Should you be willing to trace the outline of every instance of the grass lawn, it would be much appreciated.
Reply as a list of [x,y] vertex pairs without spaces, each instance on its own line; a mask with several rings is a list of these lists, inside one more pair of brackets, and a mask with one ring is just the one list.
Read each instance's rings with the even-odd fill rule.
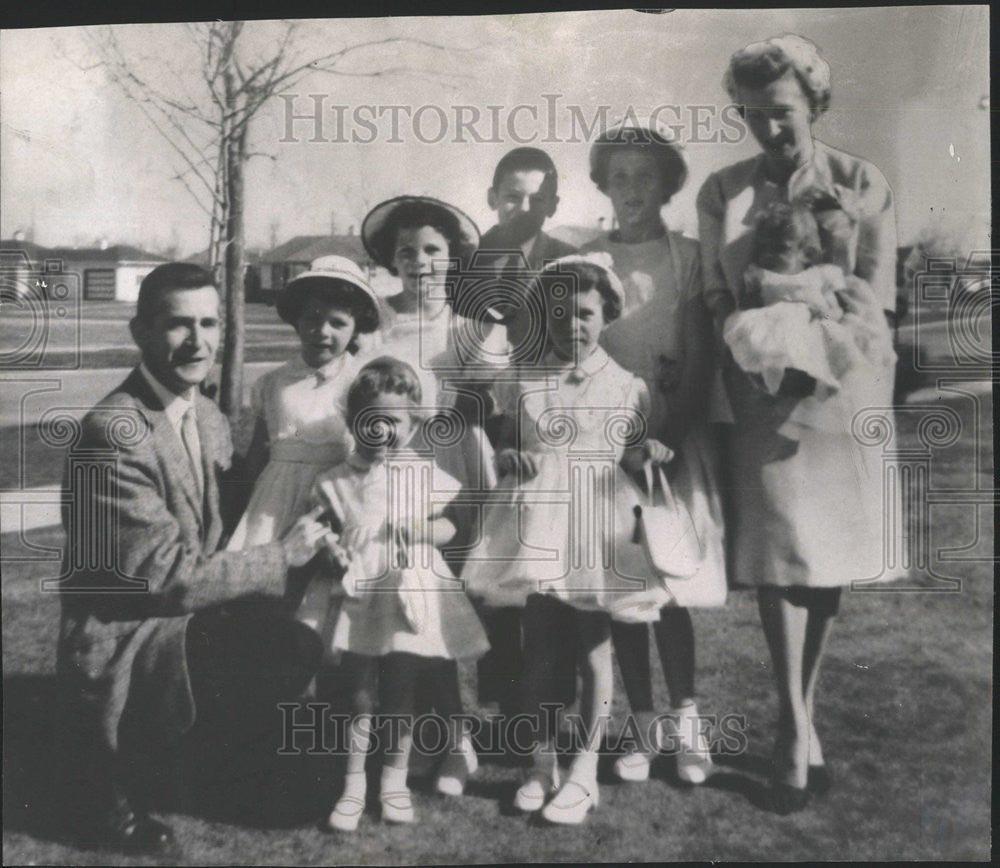
[[[965,553],[979,559],[935,564],[938,572],[963,578],[961,593],[846,593],[823,673],[818,701],[819,729],[836,787],[801,814],[781,818],[760,808],[777,711],[769,661],[752,593],[734,592],[724,610],[694,612],[698,649],[698,689],[702,714],[743,716],[748,748],[733,756],[718,756],[719,773],[703,788],[685,788],[675,779],[669,758],[659,758],[648,784],[617,784],[604,775],[599,808],[581,828],[546,828],[509,813],[507,806],[519,777],[515,767],[486,760],[461,800],[450,800],[415,786],[420,824],[412,828],[386,827],[372,809],[353,838],[323,835],[316,825],[336,787],[327,763],[318,758],[276,757],[255,765],[257,775],[210,772],[188,754],[159,758],[169,774],[173,762],[189,783],[166,788],[157,805],[182,841],[186,864],[406,864],[543,861],[988,859],[990,854],[992,634],[992,513],[977,522],[985,537]],[[58,617],[58,599],[39,593],[38,578],[57,575],[57,562],[12,562],[25,553],[10,535],[3,537],[4,862],[8,864],[144,864],[107,851],[81,849],[60,839],[54,819],[52,728],[54,642]],[[992,414],[987,399],[975,431],[972,401],[952,401],[965,426],[961,440],[935,452],[931,484],[936,488],[991,488]],[[971,544],[976,526],[969,506],[934,506],[929,520],[933,548]],[[914,445],[917,416],[900,415],[900,446]],[[32,531],[31,545],[58,547],[61,530]],[[465,668],[462,684],[470,709],[475,710],[472,669]],[[657,663],[654,670],[658,706],[669,707]],[[619,723],[625,711],[620,688],[613,708]],[[28,463],[48,465],[52,458],[34,454]],[[29,466],[28,483],[46,474]]]

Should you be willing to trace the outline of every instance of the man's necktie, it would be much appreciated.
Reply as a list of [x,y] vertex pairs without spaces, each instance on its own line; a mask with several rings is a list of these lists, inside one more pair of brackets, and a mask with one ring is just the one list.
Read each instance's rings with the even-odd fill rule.
[[184,414],[182,418],[181,436],[191,464],[193,474],[196,481],[199,498],[203,497],[204,489],[204,476],[201,458],[200,440],[198,434],[194,408],[190,407]]

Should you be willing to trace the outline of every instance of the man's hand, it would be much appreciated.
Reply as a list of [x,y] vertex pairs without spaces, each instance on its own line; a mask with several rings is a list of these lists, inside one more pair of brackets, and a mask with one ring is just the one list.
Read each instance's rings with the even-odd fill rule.
[[538,472],[536,464],[532,456],[526,452],[508,448],[496,453],[495,462],[498,477],[503,477],[508,475],[519,474],[520,479],[526,481],[534,478]]
[[325,537],[333,532],[326,524],[318,521],[318,517],[325,511],[325,507],[321,505],[300,517],[285,534],[280,541],[284,551],[285,559],[289,566],[296,567],[305,565],[314,555]]

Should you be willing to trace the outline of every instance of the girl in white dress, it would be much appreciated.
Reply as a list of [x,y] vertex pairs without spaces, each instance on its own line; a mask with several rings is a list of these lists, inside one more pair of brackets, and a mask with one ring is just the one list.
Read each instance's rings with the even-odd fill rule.
[[652,627],[672,706],[669,714],[657,716],[653,705],[648,625],[613,622],[614,648],[631,708],[642,733],[651,735],[647,743],[617,759],[613,771],[623,781],[646,781],[652,757],[659,746],[676,756],[678,776],[687,783],[701,784],[712,771],[711,756],[695,701],[695,634],[688,608],[721,606],[726,598],[724,527],[718,480],[718,455],[707,424],[712,348],[712,323],[701,299],[701,268],[698,242],[665,228],[660,210],[683,185],[688,172],[679,148],[653,130],[628,126],[610,131],[593,144],[590,155],[591,179],[612,201],[619,228],[584,247],[609,253],[626,292],[622,315],[604,332],[601,343],[614,360],[644,379],[651,397],[648,432],[679,452],[669,475],[672,489],[691,514],[706,556],[695,577],[673,584],[674,605],[664,607]]
[[[482,325],[454,312],[454,296],[481,238],[474,222],[457,207],[425,196],[400,196],[381,203],[369,212],[362,225],[362,239],[371,258],[401,279],[401,291],[382,300],[382,325],[375,353],[385,353],[410,362],[420,377],[426,405],[435,407],[445,430],[464,423],[462,433],[451,442],[435,444],[438,463],[465,486],[475,489],[489,489],[495,482],[491,449],[482,431],[483,417],[476,382],[506,362],[506,344],[501,330],[484,333]],[[434,431],[433,422],[425,428]]]
[[[351,450],[353,440],[343,418],[343,397],[358,368],[355,359],[359,336],[375,332],[381,319],[377,297],[354,261],[336,255],[315,259],[309,270],[291,281],[275,302],[278,315],[295,329],[302,344],[296,357],[258,379],[251,390],[251,406],[257,421],[247,457],[247,477],[256,481],[249,503],[229,542],[228,549],[236,550],[277,540],[304,510],[314,478],[320,471],[343,460]],[[330,599],[328,584],[311,582],[299,610],[299,618],[317,631],[324,622]]]
[[340,538],[330,551],[341,568],[346,598],[336,620],[332,647],[344,652],[338,676],[345,683],[353,717],[350,728],[344,789],[327,822],[331,830],[354,831],[364,810],[366,790],[365,761],[368,752],[376,692],[380,713],[390,718],[381,787],[382,818],[387,822],[410,823],[416,819],[407,779],[417,692],[433,683],[436,711],[449,722],[448,754],[439,773],[438,791],[459,795],[466,768],[459,690],[443,662],[480,656],[488,647],[485,634],[463,587],[445,563],[439,549],[451,541],[457,529],[451,504],[462,486],[434,464],[432,456],[407,449],[417,429],[422,393],[417,375],[409,364],[386,355],[364,365],[347,393],[347,418],[356,436],[355,450],[345,461],[318,476],[311,498],[329,509]]
[[[490,605],[524,606],[525,711],[536,723],[532,769],[515,795],[515,806],[522,811],[542,811],[542,816],[553,823],[578,824],[597,803],[597,749],[605,730],[612,696],[612,673],[609,612],[623,596],[645,585],[641,577],[625,577],[615,568],[620,548],[633,544],[635,489],[624,470],[669,460],[671,452],[657,440],[643,439],[649,400],[644,382],[616,364],[597,343],[606,324],[619,316],[624,293],[607,257],[569,256],[549,264],[533,286],[544,299],[548,352],[539,366],[512,369],[509,379],[496,384],[497,403],[511,424],[502,442],[511,444],[497,453],[498,487],[485,516],[482,543],[470,554],[465,573],[469,590]],[[581,710],[585,734],[564,785],[558,787],[554,722],[542,707],[552,700],[553,662],[566,638],[556,626],[563,622],[557,612],[567,606],[573,609],[583,684]]]

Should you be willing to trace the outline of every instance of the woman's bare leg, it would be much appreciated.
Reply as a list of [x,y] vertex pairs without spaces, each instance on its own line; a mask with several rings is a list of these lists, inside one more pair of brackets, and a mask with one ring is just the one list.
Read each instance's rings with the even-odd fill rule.
[[811,606],[806,632],[803,663],[803,695],[810,726],[808,761],[810,766],[824,766],[824,758],[819,738],[815,726],[814,702],[821,662],[835,621],[835,615],[840,594],[840,588],[832,589],[817,589],[814,595],[816,605]]
[[762,625],[772,658],[779,699],[778,733],[775,744],[775,781],[801,789],[806,788],[808,771],[808,750],[811,726],[803,690],[804,661],[809,610],[806,606],[793,604],[785,589],[765,586],[758,589],[758,602]]

